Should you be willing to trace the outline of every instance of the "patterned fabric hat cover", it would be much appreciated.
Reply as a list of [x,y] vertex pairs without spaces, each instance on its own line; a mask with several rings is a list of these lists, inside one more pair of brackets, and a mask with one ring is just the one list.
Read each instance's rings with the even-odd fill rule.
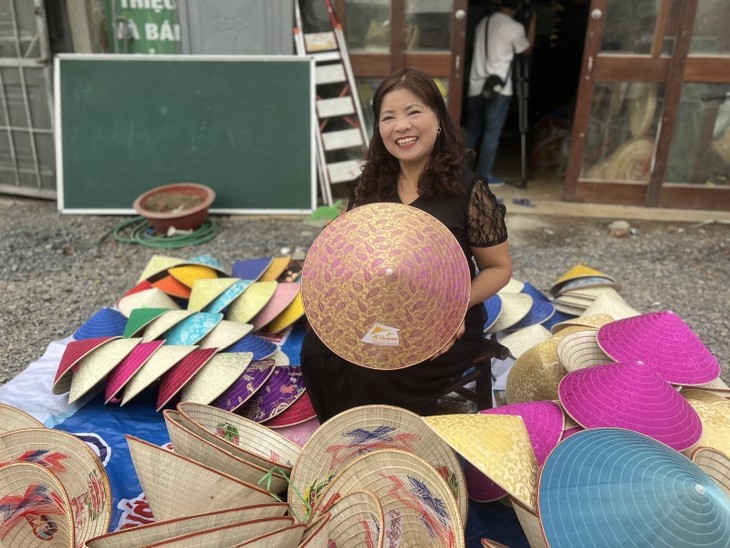
[[541,471],[539,485],[539,513],[548,544],[552,546],[583,548],[588,545],[617,546],[645,545],[725,547],[730,536],[730,501],[710,477],[696,464],[661,442],[629,430],[617,428],[595,428],[579,432],[565,439],[550,454]]
[[235,283],[229,287],[203,308],[203,312],[219,313],[223,313],[231,303],[237,299],[251,284],[251,280],[238,279]]
[[675,388],[662,378],[649,366],[640,362],[622,362],[596,366],[586,369],[581,369],[568,373],[561,381],[558,389],[561,403],[566,412],[579,424],[585,428],[608,427],[619,427],[642,433],[664,443],[678,451],[686,450],[696,444],[702,434],[702,423],[699,416]]
[[703,426],[702,435],[698,442],[699,446],[709,447],[730,455],[730,417],[730,399],[725,398],[710,391],[694,388],[683,388],[680,393],[699,415]]
[[299,367],[286,365],[282,366],[277,365],[266,382],[254,395],[249,401],[237,410],[238,414],[251,420],[261,423],[273,418],[282,413],[304,393],[305,389],[302,373]]
[[169,310],[158,315],[151,321],[146,326],[143,333],[143,341],[146,342],[157,339],[162,338],[165,333],[184,320],[194,315],[196,312],[185,310]]
[[670,311],[663,311],[626,318],[607,324],[599,329],[597,340],[603,351],[615,361],[643,361],[652,367],[668,382],[681,385],[700,385],[711,381],[720,375],[720,364],[710,351],[693,331],[677,314]]
[[213,406],[229,412],[232,412],[248,402],[259,389],[264,386],[274,371],[275,363],[273,359],[253,360],[239,378],[232,384],[217,398],[212,403]]
[[223,314],[215,313],[196,312],[192,315],[182,320],[164,334],[167,344],[176,345],[189,345],[196,344],[213,330],[223,318]]
[[315,411],[308,393],[305,389],[298,398],[287,408],[280,414],[262,423],[265,426],[272,428],[284,428],[302,423],[316,417],[316,411]]
[[312,328],[323,342],[338,355],[354,364],[377,369],[397,369],[414,365],[432,356],[450,340],[461,325],[469,303],[470,277],[467,261],[454,235],[434,217],[414,207],[390,203],[378,203],[361,206],[341,215],[324,228],[307,253],[301,278],[303,303]]
[[[480,411],[481,414],[495,414],[520,416],[525,424],[534,451],[538,466],[542,465],[550,452],[557,444],[561,438],[564,426],[564,416],[562,408],[557,403],[550,401],[538,401],[507,405]],[[471,499],[482,502],[497,500],[507,495],[507,492],[467,461],[464,468],[465,476]],[[484,435],[489,435],[485,431]]]

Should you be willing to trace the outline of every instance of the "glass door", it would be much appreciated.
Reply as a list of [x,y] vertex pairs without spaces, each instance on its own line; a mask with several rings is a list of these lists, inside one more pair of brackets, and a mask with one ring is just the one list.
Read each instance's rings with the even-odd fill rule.
[[458,122],[460,118],[466,23],[467,0],[341,0],[336,3],[336,15],[343,25],[353,71],[357,79],[361,98],[368,124],[372,128],[370,104],[373,92],[382,79],[394,71],[408,66],[419,68],[435,78],[447,102],[450,115]]
[[[728,45],[730,5],[726,0],[592,0],[571,141],[571,154],[566,174],[565,193],[566,200],[660,207],[727,209],[730,196],[730,154],[725,154],[723,122],[730,126],[724,94],[728,90],[730,53]],[[729,131],[727,141],[730,150]]]

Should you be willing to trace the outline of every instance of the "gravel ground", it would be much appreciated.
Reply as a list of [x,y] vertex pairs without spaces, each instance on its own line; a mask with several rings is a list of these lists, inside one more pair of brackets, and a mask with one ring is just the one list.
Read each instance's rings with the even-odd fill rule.
[[[106,234],[127,217],[58,214],[55,202],[8,197],[0,199],[0,308],[0,385],[8,381],[43,354],[49,342],[69,336],[100,307],[113,306],[115,300],[134,284],[152,254],[163,254],[186,258],[205,253],[215,256],[226,268],[238,259],[281,254],[283,249],[308,248],[321,230],[304,223],[302,218],[213,216],[221,231],[213,240],[199,246],[161,251],[137,245],[122,244]],[[555,279],[576,264],[586,264],[618,279],[622,286],[620,292],[629,305],[643,313],[671,309],[692,327],[723,365],[723,379],[730,383],[730,317],[727,312],[730,271],[730,224],[672,224],[660,222],[631,222],[634,235],[623,238],[609,236],[608,225],[615,219],[582,219],[507,213],[515,276],[546,292]]]

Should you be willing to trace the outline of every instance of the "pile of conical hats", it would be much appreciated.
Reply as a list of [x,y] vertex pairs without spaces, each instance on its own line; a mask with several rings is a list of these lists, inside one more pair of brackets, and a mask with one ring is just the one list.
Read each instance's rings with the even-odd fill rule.
[[[648,543],[723,546],[730,532],[730,389],[720,377],[721,365],[692,329],[674,311],[662,311],[643,314],[629,306],[611,286],[588,304],[581,314],[564,318],[539,331],[510,343],[514,359],[505,374],[504,404],[475,414],[428,417],[423,419],[466,460],[465,475],[470,497],[477,501],[504,500],[513,507],[531,546],[581,546],[593,544],[627,545],[640,536]],[[499,332],[503,343],[524,329]],[[703,516],[694,528],[682,524],[691,522],[696,511]],[[632,501],[641,498],[640,512]]]
[[270,426],[281,428],[312,420],[315,416],[298,367],[294,366],[279,344],[285,334],[304,314],[297,278],[302,266],[301,258],[293,261],[291,256],[264,257],[235,261],[229,274],[213,257],[205,255],[187,259],[155,255],[148,261],[136,285],[118,299],[115,306],[100,309],[76,330],[62,357],[53,381],[53,394],[67,394],[70,404],[103,392],[105,403],[124,405],[144,392],[156,391],[156,409],[160,411],[181,401],[211,404],[262,423],[273,421]]
[[113,508],[110,484],[104,466],[95,452],[80,438],[62,431],[47,428],[27,412],[10,405],[0,403],[0,495],[0,543],[6,548],[22,548],[48,546],[83,547],[88,540],[107,531],[111,521]]
[[301,449],[262,424],[208,405],[184,402],[162,412],[171,438],[172,451],[128,434],[130,455],[155,522],[91,538],[85,545],[91,548],[119,546],[270,546],[293,547],[335,546],[347,548],[393,545],[412,546],[463,547],[468,503],[461,465],[455,451],[425,424],[420,416],[398,407],[379,405],[356,407],[333,417],[319,427]]

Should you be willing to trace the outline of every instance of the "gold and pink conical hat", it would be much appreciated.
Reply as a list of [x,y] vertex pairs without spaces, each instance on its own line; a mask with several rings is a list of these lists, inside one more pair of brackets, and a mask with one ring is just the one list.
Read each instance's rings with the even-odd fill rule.
[[307,318],[316,334],[336,354],[357,365],[377,369],[398,369],[414,365],[431,357],[453,337],[461,325],[469,303],[470,283],[469,265],[454,235],[434,217],[414,207],[391,203],[376,203],[358,207],[338,217],[323,230],[308,251],[302,274],[302,296]]

